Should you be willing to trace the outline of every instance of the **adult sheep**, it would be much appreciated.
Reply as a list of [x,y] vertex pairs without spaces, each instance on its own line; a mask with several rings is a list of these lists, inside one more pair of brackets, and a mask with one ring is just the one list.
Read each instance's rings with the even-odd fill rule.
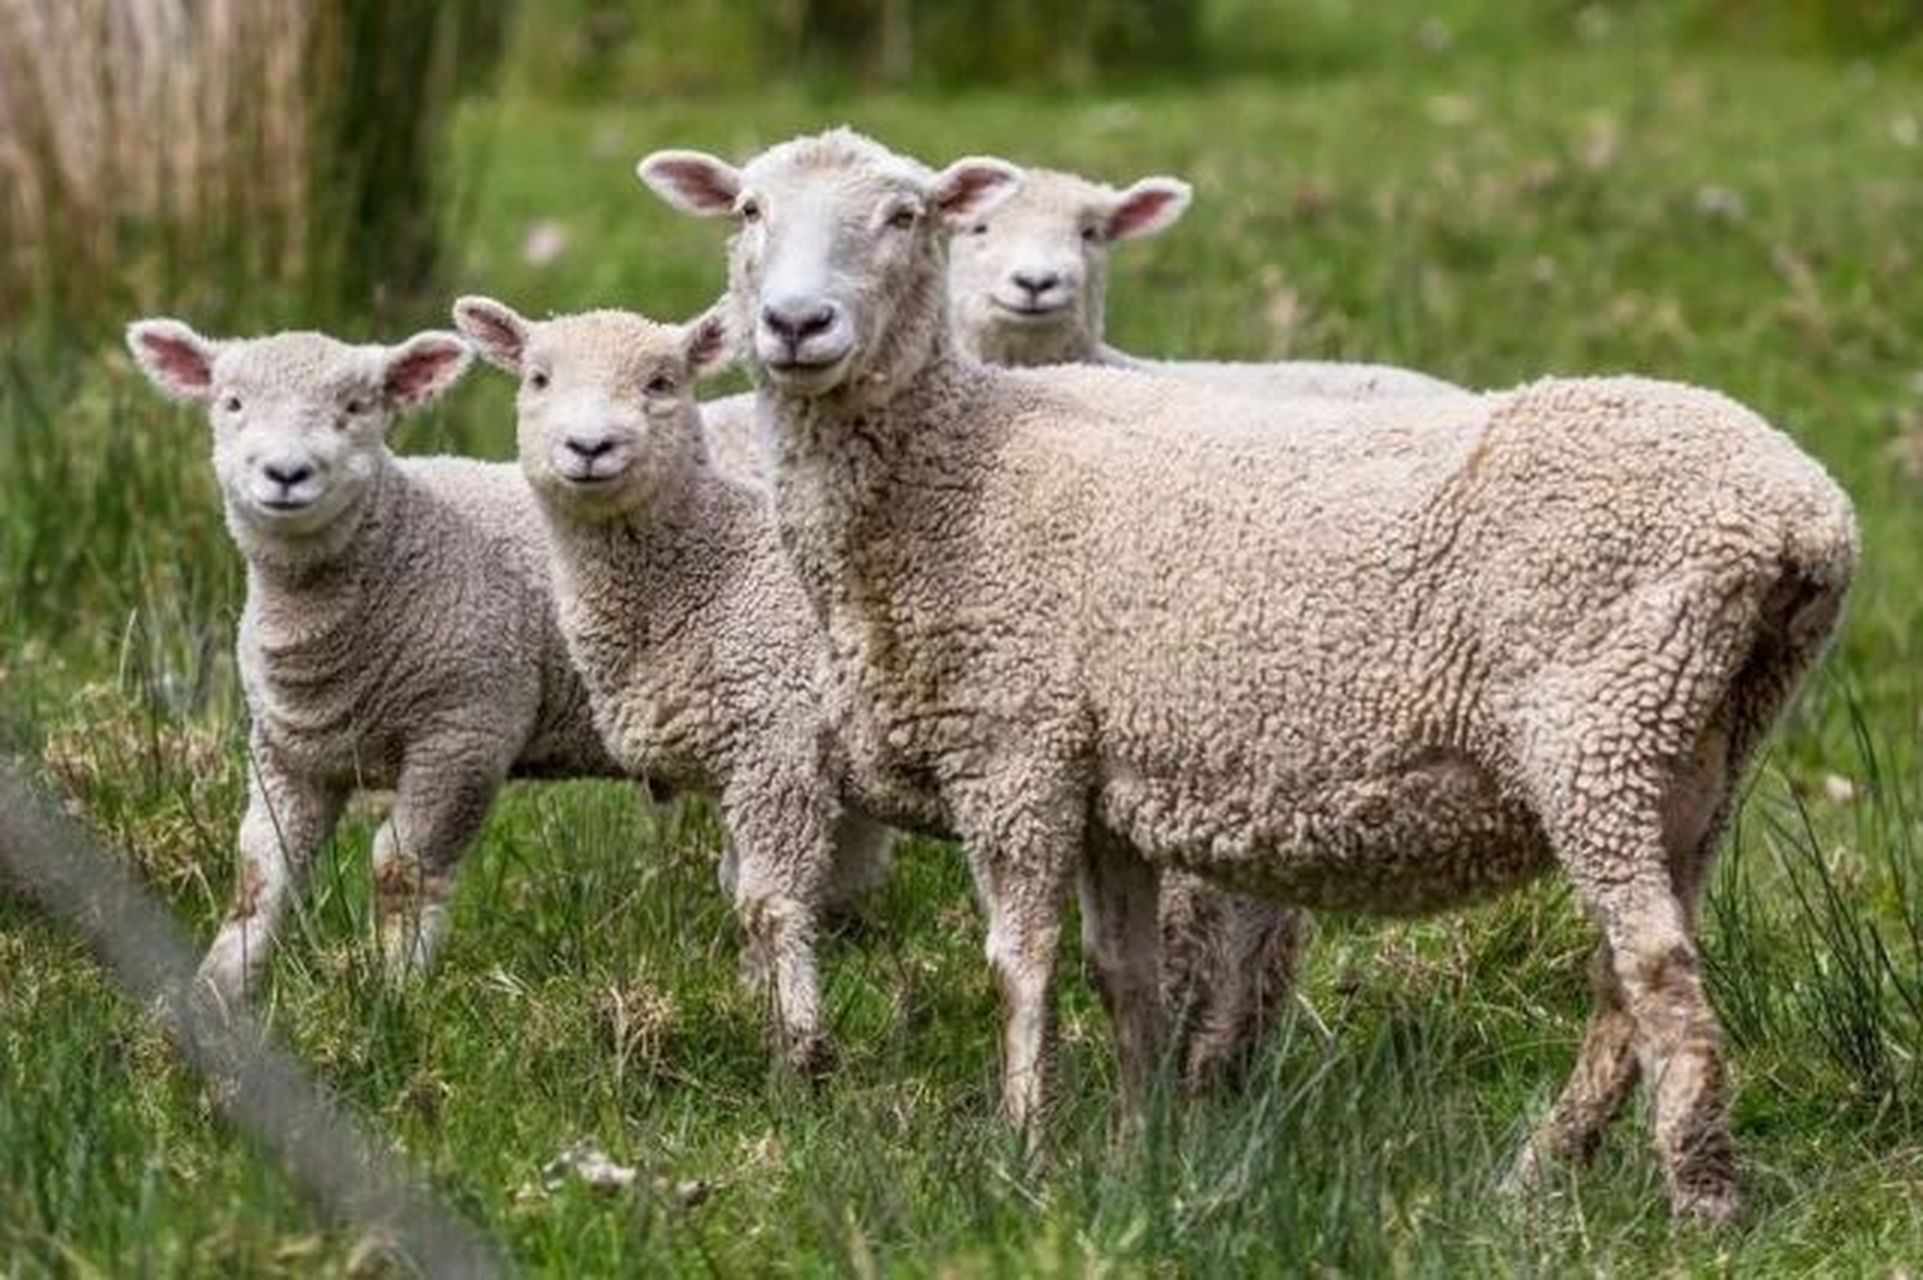
[[1000,161],[966,158],[937,173],[844,129],[772,147],[740,170],[701,152],[657,152],[640,165],[644,180],[684,211],[735,219],[730,290],[775,446],[775,507],[783,541],[828,628],[840,739],[867,794],[959,830],[989,913],[988,954],[1005,997],[1004,1106],[1025,1124],[1043,1096],[1063,895],[1080,869],[1087,947],[1113,1023],[1123,1079],[1138,1090],[1157,1047],[1153,935],[1156,865],[1180,867],[1306,908],[1408,915],[1487,898],[1560,866],[1604,936],[1597,1005],[1574,1075],[1533,1150],[1580,1155],[1644,1069],[1672,1206],[1679,1215],[1724,1220],[1737,1209],[1719,1030],[1697,969],[1695,903],[1746,766],[1836,625],[1856,558],[1852,505],[1821,467],[1752,413],[1715,393],[1639,379],[1551,380],[1488,397],[1268,405],[1124,370],[999,370],[959,356],[949,333],[941,243],[1015,190],[1019,171]]
[[238,833],[239,867],[233,902],[200,968],[201,980],[224,1001],[242,997],[271,953],[290,901],[355,789],[393,789],[394,805],[374,841],[375,914],[386,970],[397,978],[424,967],[444,929],[456,871],[508,777],[621,776],[594,727],[585,689],[570,664],[546,581],[547,554],[540,516],[516,467],[461,458],[395,458],[384,440],[395,416],[433,401],[467,369],[471,350],[456,334],[428,332],[391,347],[348,344],[318,333],[296,332],[245,340],[210,340],[175,319],[148,319],[129,326],[127,342],[144,373],[170,397],[206,406],[213,432],[213,460],[230,532],[247,565],[247,591],[237,635],[238,665],[250,719],[249,799]]

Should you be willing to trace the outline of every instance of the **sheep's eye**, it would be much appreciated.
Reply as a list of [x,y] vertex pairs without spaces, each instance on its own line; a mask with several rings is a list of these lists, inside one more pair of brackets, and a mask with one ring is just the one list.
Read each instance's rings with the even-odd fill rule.
[[908,206],[903,206],[892,212],[887,219],[887,225],[891,228],[897,230],[908,230],[914,226],[917,218],[916,210]]
[[677,388],[676,381],[668,374],[657,374],[648,380],[645,387],[646,392],[651,395],[664,396],[673,394]]
[[988,225],[985,223],[976,223],[969,230],[969,234],[976,236],[984,236],[988,231]]
[[761,212],[758,202],[750,199],[742,202],[739,208],[739,215],[744,223],[756,223],[760,218]]
[[550,379],[548,372],[537,370],[528,375],[528,383],[535,391],[544,389],[549,385]]
[[229,395],[223,402],[223,408],[230,413],[237,413],[243,408],[241,399],[237,396],[233,395]]
[[354,397],[347,400],[344,407],[346,413],[353,416],[358,416],[367,412],[370,406],[366,400],[360,397]]
[[1081,229],[1081,238],[1086,242],[1093,243],[1099,241],[1101,233],[1099,227],[1094,224],[1088,224]]

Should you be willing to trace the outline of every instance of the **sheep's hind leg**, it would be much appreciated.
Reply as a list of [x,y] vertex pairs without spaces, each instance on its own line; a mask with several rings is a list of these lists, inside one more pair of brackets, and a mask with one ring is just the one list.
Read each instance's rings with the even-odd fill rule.
[[226,1005],[242,1000],[257,981],[277,939],[290,898],[297,891],[315,853],[333,832],[344,798],[336,792],[277,769],[269,752],[256,744],[250,763],[249,801],[237,834],[239,865],[232,904],[198,969],[198,983],[218,1001]]
[[403,771],[392,811],[375,835],[373,854],[376,929],[384,971],[391,981],[405,981],[424,971],[431,961],[445,932],[458,866],[482,828],[506,770],[485,762],[456,767],[447,757],[423,752],[424,762]]
[[1201,1092],[1233,1081],[1246,1070],[1279,1004],[1293,987],[1304,921],[1300,912],[1263,899],[1236,893],[1199,881],[1192,890],[1217,900],[1211,916],[1216,936],[1202,952],[1203,969],[1192,976],[1194,1015],[1181,1048],[1184,1087],[1191,1092]]
[[1141,1112],[1161,1052],[1162,1016],[1159,970],[1160,941],[1157,928],[1158,880],[1157,870],[1131,848],[1103,832],[1091,832],[1081,878],[1083,953],[1092,967],[1111,1025],[1125,1111],[1133,1115]]

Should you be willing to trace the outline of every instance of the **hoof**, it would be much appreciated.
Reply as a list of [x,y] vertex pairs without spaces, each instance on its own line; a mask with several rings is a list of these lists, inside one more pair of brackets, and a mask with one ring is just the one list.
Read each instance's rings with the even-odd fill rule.
[[1710,1227],[1723,1227],[1731,1224],[1741,1215],[1741,1199],[1732,1185],[1674,1191],[1671,1198],[1674,1217],[1680,1222]]

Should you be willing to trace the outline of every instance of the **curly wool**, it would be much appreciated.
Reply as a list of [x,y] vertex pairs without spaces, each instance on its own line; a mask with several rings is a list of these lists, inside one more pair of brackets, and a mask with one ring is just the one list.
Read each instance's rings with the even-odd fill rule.
[[[823,705],[823,642],[818,625],[780,547],[763,490],[725,474],[710,462],[692,389],[698,373],[684,352],[688,332],[625,312],[600,311],[527,323],[515,367],[541,369],[549,385],[520,392],[520,459],[547,526],[563,635],[588,689],[599,730],[624,769],[636,776],[711,793],[731,845],[724,876],[751,942],[751,970],[772,978],[787,1052],[796,1067],[811,1067],[821,1051],[814,928],[819,911],[869,888],[887,872],[888,832],[842,806]],[[590,487],[569,481],[555,460],[578,466],[569,438],[611,443],[626,469]],[[477,304],[499,309],[508,325],[518,321],[499,304],[463,300],[457,318]],[[657,379],[674,390],[646,395]]]
[[[1603,978],[1577,1070],[1525,1162],[1586,1151],[1643,1069],[1674,1209],[1719,1222],[1737,1211],[1719,1031],[1699,978],[1694,907],[1747,764],[1836,627],[1857,556],[1852,504],[1820,466],[1751,412],[1715,393],[1638,378],[1552,380],[1485,397],[1266,404],[1129,372],[1090,368],[1005,372],[955,357],[945,335],[938,232],[924,224],[918,242],[782,262],[790,280],[817,271],[852,336],[828,377],[754,367],[777,443],[775,502],[784,542],[829,630],[838,733],[860,790],[961,832],[990,910],[989,950],[1007,1004],[1005,1101],[1018,1122],[1031,1117],[1046,1085],[1048,1010],[1064,883],[1077,860],[1096,884],[1083,913],[1127,1081],[1156,1044],[1136,946],[1145,878],[1126,850],[1300,907],[1395,914],[1432,911],[1484,899],[1559,865],[1604,933]],[[763,218],[855,215],[908,193],[961,210],[1007,178],[992,162],[965,161],[920,179],[877,143],[843,130],[768,151],[737,173],[710,160],[679,163],[760,198]],[[731,247],[731,295],[739,322],[756,323],[765,240],[739,235]]]
[[[169,393],[213,402],[215,453],[231,532],[246,561],[248,586],[237,634],[238,665],[251,723],[250,797],[239,831],[240,868],[234,902],[202,965],[202,979],[220,998],[238,999],[263,966],[310,863],[331,833],[348,796],[360,789],[394,790],[394,808],[375,837],[376,917],[388,970],[397,977],[425,966],[445,924],[454,875],[505,779],[619,775],[593,724],[585,688],[570,664],[547,583],[545,537],[531,495],[515,467],[456,458],[396,458],[385,446],[382,372],[393,353],[304,332],[214,344],[164,320],[135,326],[129,338],[150,373]],[[325,479],[313,526],[276,524],[252,500],[262,461],[306,465]],[[191,352],[206,385],[182,388],[154,351]]]

